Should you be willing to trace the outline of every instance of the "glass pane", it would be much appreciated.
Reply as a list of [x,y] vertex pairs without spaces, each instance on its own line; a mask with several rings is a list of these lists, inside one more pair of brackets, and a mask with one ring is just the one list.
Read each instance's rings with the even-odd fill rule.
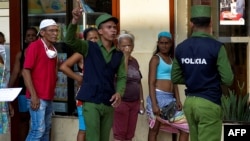
[[[24,0],[23,4],[24,3],[23,10],[25,14],[23,14],[24,19],[23,20],[23,29],[25,29],[30,26],[35,27],[39,29],[40,22],[44,19],[54,19],[56,23],[57,23],[59,27],[58,40],[56,44],[53,45],[57,48],[58,56],[58,65],[59,65],[65,61],[70,54],[68,49],[66,45],[62,42],[64,39],[66,32],[66,8],[67,0]],[[64,73],[60,71],[57,72],[58,79],[56,84],[55,93],[53,104],[53,110],[54,110],[56,114],[64,115],[65,114],[71,114],[72,110],[75,110],[71,108],[70,109],[70,104],[75,105],[74,101],[70,99],[74,99],[74,95],[70,93],[72,93],[73,87],[71,88],[72,84],[68,82],[70,82],[70,81]]]
[[235,90],[237,94],[241,94],[245,95],[247,91],[247,77],[246,79],[247,73],[247,62],[246,60],[247,56],[246,51],[247,53],[247,43],[226,43],[225,46],[226,49],[228,54],[228,57],[231,63],[234,75],[234,82],[232,86],[230,88],[231,90]]
[[[66,29],[66,0],[52,0],[48,1],[42,0],[28,0],[28,16],[27,20],[28,20],[28,25],[23,25],[26,26],[32,26],[37,28],[38,30],[40,22],[44,19],[54,19],[57,23],[59,26],[59,30],[60,32],[58,36],[58,42],[64,41],[63,40],[65,35]],[[25,22],[25,21],[23,22],[26,24]]]
[[28,17],[29,15],[28,22],[29,20],[29,25],[39,25],[40,21],[45,18],[52,18],[56,20],[56,22],[63,23],[65,23],[66,9],[66,0],[52,0],[48,1],[42,0],[28,0]]
[[112,0],[83,0],[85,1],[85,5],[86,4],[95,12],[102,12],[112,14]]
[[250,34],[247,28],[249,27],[249,16],[247,12],[246,12],[249,7],[249,1],[247,0],[220,0],[219,3],[219,21],[220,19],[219,26],[219,36],[249,36]]
[[[83,15],[83,19],[80,23],[79,21],[78,31],[77,29],[78,36],[79,38],[83,38],[83,31],[87,28],[91,27],[95,27],[95,21],[101,14],[108,13],[112,15],[112,0],[81,0],[81,3],[83,7],[84,12]],[[74,3],[75,5],[78,3]]]

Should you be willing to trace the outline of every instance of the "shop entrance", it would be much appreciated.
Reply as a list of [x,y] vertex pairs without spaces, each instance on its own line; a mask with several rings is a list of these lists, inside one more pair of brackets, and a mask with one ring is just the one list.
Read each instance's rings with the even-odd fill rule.
[[[250,92],[250,81],[249,77],[250,55],[249,57],[250,51],[249,47],[250,39],[250,20],[249,9],[249,0],[221,0],[212,4],[214,8],[218,9],[212,10],[216,16],[213,17],[213,28],[214,34],[218,40],[224,43],[226,48],[231,65],[235,76],[234,78],[234,82],[230,89],[235,91],[238,95],[239,94],[245,95]],[[222,90],[225,92],[228,91],[226,87]]]

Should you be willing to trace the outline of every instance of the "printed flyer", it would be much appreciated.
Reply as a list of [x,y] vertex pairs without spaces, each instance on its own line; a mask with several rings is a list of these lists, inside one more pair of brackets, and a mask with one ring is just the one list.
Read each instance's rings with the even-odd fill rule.
[[244,20],[245,12],[245,0],[220,0],[220,14],[219,12],[220,18],[220,25],[245,25],[245,18]]

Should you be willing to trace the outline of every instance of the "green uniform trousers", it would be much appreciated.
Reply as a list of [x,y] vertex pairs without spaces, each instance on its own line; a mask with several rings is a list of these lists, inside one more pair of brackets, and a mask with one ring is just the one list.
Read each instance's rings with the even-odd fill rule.
[[113,117],[114,109],[112,106],[108,106],[103,104],[98,104],[86,102],[84,102],[83,108],[86,127],[86,141],[109,141],[110,133],[113,121]]
[[188,96],[185,100],[183,109],[188,122],[190,134],[190,137],[191,141],[221,141],[222,123],[222,111],[221,106],[210,101],[206,99],[199,97],[192,96]]

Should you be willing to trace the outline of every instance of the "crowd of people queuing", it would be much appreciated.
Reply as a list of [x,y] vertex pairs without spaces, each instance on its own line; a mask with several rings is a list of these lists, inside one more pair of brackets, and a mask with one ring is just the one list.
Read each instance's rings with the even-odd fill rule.
[[[0,88],[5,87],[14,87],[17,80],[18,86],[24,88],[18,97],[18,111],[20,114],[20,123],[21,123],[19,139],[22,141],[50,141],[50,135],[53,109],[52,104],[55,93],[55,89],[57,80],[57,71],[60,70],[69,77],[77,81],[78,87],[78,91],[75,96],[79,123],[79,130],[77,136],[77,141],[109,141],[111,128],[113,131],[113,141],[132,141],[135,133],[138,114],[146,114],[149,124],[148,141],[155,141],[163,123],[177,129],[179,133],[179,141],[188,141],[190,136],[191,141],[219,141],[221,136],[221,126],[222,122],[220,104],[221,91],[220,86],[221,82],[226,85],[230,85],[233,80],[233,74],[223,44],[212,38],[211,31],[211,7],[198,5],[191,8],[191,22],[192,36],[175,47],[173,46],[174,40],[171,33],[167,31],[158,32],[156,48],[149,62],[148,79],[148,86],[149,92],[144,105],[144,95],[141,82],[142,76],[139,63],[136,58],[132,55],[135,45],[135,39],[134,35],[125,30],[118,33],[117,29],[118,19],[108,14],[104,14],[98,17],[95,22],[96,28],[87,28],[84,32],[84,40],[79,39],[75,36],[77,31],[77,25],[82,15],[82,9],[79,5],[72,10],[72,19],[67,28],[67,33],[65,38],[65,42],[75,53],[58,67],[57,49],[53,46],[56,42],[59,31],[57,23],[52,19],[45,19],[41,21],[38,31],[35,28],[31,27],[26,30],[24,42],[24,47],[16,56],[14,68],[10,77],[8,85],[4,79],[4,57],[0,55]],[[6,102],[0,102],[0,135],[9,131],[10,116],[14,116],[14,112],[10,103]],[[161,109],[173,101],[177,104],[176,121],[170,122],[161,118]],[[182,105],[177,84],[184,84],[188,87],[185,91],[186,98],[184,105]],[[193,65],[182,59],[196,59],[198,58],[205,59],[199,64]],[[70,68],[77,63],[80,73],[77,74]],[[4,44],[5,41],[4,34],[0,31],[0,44]],[[185,124],[185,128],[181,127]]]

